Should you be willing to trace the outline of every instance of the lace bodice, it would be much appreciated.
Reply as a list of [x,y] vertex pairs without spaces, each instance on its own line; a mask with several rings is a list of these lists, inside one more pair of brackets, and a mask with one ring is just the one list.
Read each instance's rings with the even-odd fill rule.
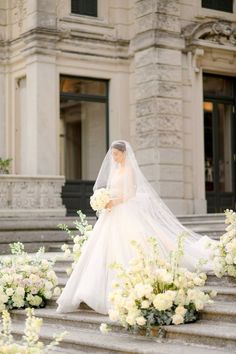
[[116,172],[112,177],[111,180],[109,190],[110,190],[110,194],[112,199],[121,198],[122,198],[124,189],[124,175],[125,174]]

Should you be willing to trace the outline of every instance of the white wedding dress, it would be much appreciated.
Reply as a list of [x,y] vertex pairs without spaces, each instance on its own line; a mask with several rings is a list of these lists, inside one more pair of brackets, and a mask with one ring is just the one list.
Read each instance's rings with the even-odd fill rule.
[[[145,249],[147,242],[147,237],[153,236],[157,237],[161,253],[163,257],[168,258],[171,251],[176,248],[177,242],[177,235],[186,230],[178,221],[164,204],[158,198],[158,205],[153,205],[153,200],[149,200],[149,191],[138,187],[137,181],[140,177],[135,172],[135,166],[127,168],[123,174],[114,169],[109,175],[110,179],[107,185],[113,198],[123,198],[123,202],[112,208],[111,211],[103,210],[83,248],[81,256],[72,273],[61,295],[57,301],[58,305],[57,312],[71,312],[76,310],[82,301],[97,312],[107,314],[110,307],[108,294],[111,290],[111,285],[115,276],[114,271],[109,267],[114,261],[126,266],[134,255],[134,249],[130,241],[136,239]],[[183,265],[192,270],[196,265],[201,257],[209,257],[209,252],[205,246],[209,238],[200,236],[195,234],[191,231],[187,230],[190,234],[189,239],[186,244],[186,252],[183,259]],[[158,208],[163,212],[157,216],[150,208]],[[94,186],[100,187],[98,182]],[[104,184],[104,175],[102,179]],[[207,271],[211,265],[208,265]]]

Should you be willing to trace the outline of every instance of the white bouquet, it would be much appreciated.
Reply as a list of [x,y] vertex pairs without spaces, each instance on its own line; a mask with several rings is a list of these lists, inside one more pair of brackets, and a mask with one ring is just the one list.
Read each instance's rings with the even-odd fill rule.
[[109,316],[111,321],[119,321],[122,325],[128,329],[139,330],[145,330],[146,333],[150,333],[156,326],[173,324],[177,325],[183,323],[192,322],[198,319],[198,311],[203,309],[204,305],[212,301],[211,299],[215,294],[208,294],[198,288],[205,284],[206,277],[205,273],[195,273],[179,266],[180,259],[183,254],[183,236],[179,237],[178,250],[172,253],[170,263],[160,257],[159,251],[156,240],[153,238],[148,239],[148,254],[144,253],[140,245],[136,241],[132,241],[138,255],[131,260],[128,268],[124,268],[118,264],[113,264],[113,268],[118,269],[118,278],[113,283],[113,289],[109,295],[112,307],[109,311]]
[[72,250],[70,249],[68,244],[64,244],[60,247],[64,253],[65,258],[73,260],[72,266],[67,268],[66,270],[68,275],[70,275],[75,265],[78,261],[81,255],[83,245],[88,239],[89,235],[92,231],[93,227],[88,222],[86,219],[86,215],[82,213],[81,209],[77,213],[80,219],[73,222],[75,226],[78,231],[78,233],[74,234],[68,227],[66,224],[59,224],[58,227],[66,232],[72,240],[74,244]]
[[47,260],[43,257],[44,251],[43,247],[35,255],[30,255],[24,252],[24,245],[19,242],[10,245],[12,255],[0,258],[0,312],[6,309],[34,307],[43,307],[46,305],[46,301],[54,295],[58,295],[61,290],[57,287],[58,279],[53,269],[54,261],[50,260]]
[[92,196],[90,198],[90,204],[93,210],[98,211],[99,211],[103,210],[110,200],[111,200],[110,195],[108,190],[104,188],[103,188],[96,190]]
[[217,277],[221,277],[224,275],[228,275],[236,278],[236,212],[227,209],[225,212],[226,219],[225,222],[228,226],[226,228],[226,233],[220,237],[220,241],[212,245],[213,251],[213,257],[214,271]]
[[2,325],[3,329],[0,333],[0,353],[13,354],[43,354],[51,352],[54,352],[55,347],[58,345],[67,333],[68,332],[64,332],[58,335],[54,336],[54,340],[50,343],[46,345],[39,340],[39,334],[41,329],[42,323],[42,319],[34,316],[34,309],[27,309],[27,318],[25,323],[25,327],[24,334],[20,341],[15,342],[11,333],[11,328],[12,322],[9,313],[5,310],[3,311],[2,316]]

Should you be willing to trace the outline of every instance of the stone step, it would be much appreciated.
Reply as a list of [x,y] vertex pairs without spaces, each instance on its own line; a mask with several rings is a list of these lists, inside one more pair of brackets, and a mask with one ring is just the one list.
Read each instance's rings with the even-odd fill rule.
[[167,339],[174,340],[180,342],[185,342],[193,344],[201,343],[202,344],[224,348],[224,350],[233,350],[230,352],[236,352],[236,324],[234,323],[219,322],[204,320],[197,321],[199,322],[189,324],[174,326],[164,326],[164,337]]
[[225,217],[224,213],[209,213],[207,214],[195,214],[181,215],[177,215],[177,217],[180,221],[182,223],[186,222],[209,221],[223,221],[224,223]]
[[210,304],[205,307],[203,311],[200,312],[200,319],[205,320],[207,320],[217,322],[217,321],[222,323],[223,322],[233,323],[236,324],[236,311],[235,302],[217,301],[216,301],[212,304]]
[[[80,328],[99,329],[100,324],[104,322],[112,327],[112,331],[120,333],[125,331],[119,324],[113,323],[109,320],[108,316],[96,313],[85,304],[81,304],[80,309],[72,313],[66,314],[59,314],[55,311],[57,306],[54,299],[54,304],[52,300],[47,307],[43,309],[39,309],[35,311],[36,315],[44,319],[44,324],[53,324],[55,323],[72,327]],[[200,319],[212,321],[221,323],[223,322],[236,324],[236,312],[235,303],[231,302],[223,302],[215,301],[214,303],[206,306],[200,313]],[[26,313],[22,310],[13,310],[13,317],[19,321],[19,320],[23,321]]]
[[225,301],[232,302],[236,301],[236,288],[234,287],[220,286],[220,285],[218,286],[205,286],[201,289],[208,291],[209,291],[213,290],[217,292],[217,296],[216,296],[215,300],[220,301]]
[[[71,327],[57,323],[55,324],[45,324],[41,331],[41,339],[46,342],[50,341],[52,333],[59,333],[65,330],[68,330],[68,334],[63,340],[60,345],[65,354],[69,354],[71,350],[77,350],[77,352],[88,353],[120,353],[127,354],[132,353],[139,354],[168,354],[172,353],[179,354],[216,354],[231,353],[226,347],[222,352],[221,348],[198,345],[195,344],[191,345],[184,343],[176,343],[172,341],[163,341],[163,339],[153,338],[149,338],[142,336],[134,335],[123,333],[109,333],[107,336],[102,334],[97,330],[85,328]],[[13,333],[17,337],[23,334],[22,322],[13,322]]]

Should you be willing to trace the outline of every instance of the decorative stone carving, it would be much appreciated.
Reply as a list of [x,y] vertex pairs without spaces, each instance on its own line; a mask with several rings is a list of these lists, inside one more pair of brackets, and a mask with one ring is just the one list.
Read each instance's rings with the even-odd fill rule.
[[231,24],[227,22],[217,22],[212,25],[211,32],[204,35],[200,38],[207,40],[219,43],[224,45],[227,44],[235,45],[236,43],[236,28],[233,28],[232,24]]
[[227,21],[220,20],[218,21],[210,21],[199,24],[189,25],[183,29],[183,34],[186,39],[188,45],[195,44],[199,41],[202,40],[215,43],[222,45],[226,45],[235,46],[236,44],[236,28],[231,22]]
[[13,175],[0,175],[0,216],[9,216],[32,215],[61,216],[65,216],[65,208],[62,204],[61,195],[61,189],[64,184],[64,177],[57,176],[53,177],[38,176],[36,177]]

